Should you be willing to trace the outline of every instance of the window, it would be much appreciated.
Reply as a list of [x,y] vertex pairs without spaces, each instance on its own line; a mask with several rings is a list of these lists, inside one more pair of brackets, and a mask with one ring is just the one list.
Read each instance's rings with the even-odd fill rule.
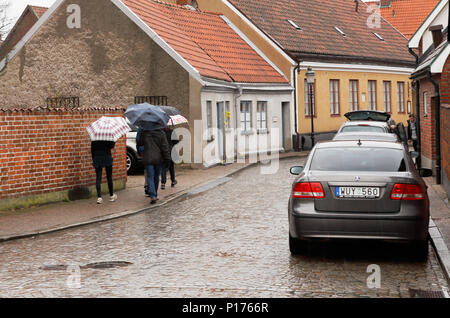
[[[305,112],[305,116],[308,117],[310,116],[311,107],[310,102],[310,91],[309,86],[306,79],[304,81],[304,88]],[[315,106],[315,87],[316,86],[312,85],[312,103],[313,109],[312,111],[314,116],[316,115]]]
[[373,171],[390,172],[407,171],[404,155],[402,150],[383,148],[374,148],[362,147],[358,148],[354,147],[353,148],[346,147],[342,148],[329,148],[317,149],[311,163],[310,170],[327,171]]
[[302,30],[295,22],[289,19],[287,21],[296,29],[300,31]]
[[425,92],[423,94],[423,100],[424,112],[424,116],[427,116],[428,114],[428,94],[429,93]]
[[400,113],[404,113],[405,111],[405,100],[404,95],[405,97],[404,86],[404,82],[399,82],[397,83],[398,105],[398,112]]
[[350,98],[350,111],[355,111],[359,109],[359,98],[358,100],[359,92],[359,84],[358,80],[350,80],[349,84],[350,90],[349,94]]
[[335,26],[336,27],[334,27],[336,31],[340,33],[341,35],[345,37],[346,36],[345,32],[344,32],[339,28]]
[[338,115],[339,113],[339,80],[330,80],[330,114],[333,115]]
[[372,80],[369,80],[368,83],[368,96],[369,110],[375,110],[377,109],[376,86],[376,81]]
[[240,119],[241,125],[241,131],[244,132],[250,131],[252,127],[251,122],[251,114],[252,102],[250,101],[242,101],[241,104],[240,108],[241,112],[241,121]]
[[267,102],[265,101],[261,101],[257,103],[257,127],[258,131],[262,131],[267,130]]
[[212,132],[211,129],[213,124],[212,121],[212,103],[211,101],[207,101],[206,104],[206,110],[207,128],[207,136],[208,140],[210,140],[212,136]]
[[224,121],[225,129],[230,129],[231,127],[231,114],[230,103],[231,102],[227,101],[225,103],[225,117]]
[[379,40],[384,41],[384,38],[382,36],[375,32],[372,33],[379,39]]
[[391,113],[391,82],[389,81],[383,81],[383,99],[384,111],[388,113]]

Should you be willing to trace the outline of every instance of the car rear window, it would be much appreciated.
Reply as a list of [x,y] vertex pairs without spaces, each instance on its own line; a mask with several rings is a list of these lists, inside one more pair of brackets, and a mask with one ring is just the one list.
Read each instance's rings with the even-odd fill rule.
[[365,125],[352,125],[350,126],[346,126],[342,128],[341,132],[373,132],[384,133],[385,131],[382,127]]
[[398,149],[378,148],[370,148],[364,147],[356,148],[344,147],[342,148],[324,148],[316,150],[312,159],[310,170],[327,171],[368,171],[391,172],[398,172],[407,171],[406,162],[403,151]]

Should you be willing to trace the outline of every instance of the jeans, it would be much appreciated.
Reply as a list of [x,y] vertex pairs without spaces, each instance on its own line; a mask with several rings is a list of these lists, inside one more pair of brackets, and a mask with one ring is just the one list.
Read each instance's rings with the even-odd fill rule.
[[161,178],[161,182],[162,184],[166,184],[167,178],[167,169],[169,169],[171,179],[172,183],[176,181],[175,177],[175,173],[174,162],[172,161],[171,160],[169,165],[168,165],[165,163],[162,164]]
[[146,165],[147,178],[148,190],[151,198],[156,198],[157,196],[157,190],[159,186],[159,178],[161,169],[161,165],[148,165],[147,167]]
[[[100,167],[95,169],[96,173],[96,183],[97,197],[100,198],[101,194],[102,172],[103,168]],[[108,166],[106,167],[105,168],[107,177],[108,187],[110,195],[111,196],[113,196],[113,189],[112,170],[113,170],[112,166]]]

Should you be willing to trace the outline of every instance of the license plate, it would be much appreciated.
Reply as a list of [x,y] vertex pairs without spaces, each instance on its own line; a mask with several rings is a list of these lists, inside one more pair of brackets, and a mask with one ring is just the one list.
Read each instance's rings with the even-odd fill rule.
[[336,197],[345,198],[378,198],[380,195],[380,188],[376,187],[336,187],[335,193]]

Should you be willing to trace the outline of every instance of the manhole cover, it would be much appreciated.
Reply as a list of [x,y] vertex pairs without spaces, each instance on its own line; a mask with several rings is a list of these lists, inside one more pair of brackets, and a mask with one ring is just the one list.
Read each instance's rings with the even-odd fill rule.
[[409,289],[410,294],[411,298],[445,298],[445,296],[443,292],[441,291],[431,291],[415,289]]

